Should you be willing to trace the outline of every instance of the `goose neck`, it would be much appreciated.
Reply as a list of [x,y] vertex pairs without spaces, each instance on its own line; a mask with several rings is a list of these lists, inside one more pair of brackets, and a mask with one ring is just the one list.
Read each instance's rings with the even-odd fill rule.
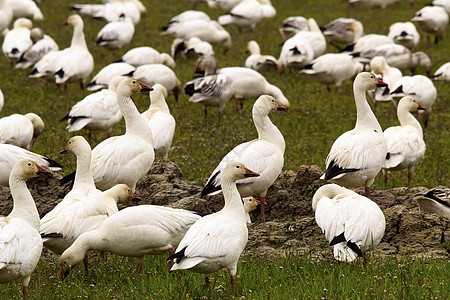
[[260,111],[255,107],[253,110],[253,120],[258,133],[258,139],[265,140],[270,142],[279,148],[283,153],[285,149],[285,141],[283,136],[279,130],[272,122],[268,116],[267,113]]
[[84,27],[82,23],[79,23],[74,26],[73,35],[71,43],[71,46],[75,46],[82,47],[87,49],[87,45],[85,39],[83,28]]
[[383,132],[380,125],[369,105],[366,99],[366,90],[358,87],[354,87],[354,93],[357,112],[357,119],[355,129],[361,129],[368,128],[377,130],[379,132]]
[[420,134],[420,135],[423,139],[423,131],[421,126],[418,120],[406,109],[401,109],[400,105],[399,108],[397,112],[397,116],[400,122],[401,126],[405,126],[409,125],[412,126],[417,129]]
[[77,165],[73,188],[83,187],[83,188],[87,186],[94,187],[95,189],[95,184],[93,178],[90,165],[91,163],[91,151],[86,149],[86,151],[81,151],[76,155],[77,159]]
[[242,219],[245,223],[247,219],[242,200],[237,188],[235,181],[227,180],[226,178],[222,178],[221,184],[224,197],[225,201],[225,205],[222,211],[228,211]]
[[14,203],[13,205],[13,209],[9,216],[23,219],[29,223],[30,225],[39,230],[40,221],[39,214],[34,201],[30,192],[28,189],[25,181],[15,177],[12,175],[9,181],[10,188]]

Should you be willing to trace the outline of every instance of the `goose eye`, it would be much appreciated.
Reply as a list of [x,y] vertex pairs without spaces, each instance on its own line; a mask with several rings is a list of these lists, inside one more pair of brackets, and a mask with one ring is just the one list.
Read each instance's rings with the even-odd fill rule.
[[374,78],[373,74],[372,76],[371,74],[370,78]]
[[136,81],[134,80],[133,79],[132,84],[136,84]]
[[31,166],[33,165],[29,162],[28,161],[27,166]]
[[240,168],[239,164],[238,166],[237,164],[236,168]]

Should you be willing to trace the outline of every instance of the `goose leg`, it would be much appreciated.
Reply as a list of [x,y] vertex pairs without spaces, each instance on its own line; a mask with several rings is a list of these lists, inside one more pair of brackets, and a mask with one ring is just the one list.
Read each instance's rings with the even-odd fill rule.
[[29,290],[28,286],[24,286],[22,287],[23,299],[26,300],[27,300],[28,296]]
[[235,275],[231,275],[231,282],[233,294],[234,298],[236,295],[236,277]]
[[208,276],[206,274],[204,277],[206,288],[207,286],[208,290],[211,290],[210,280]]
[[383,169],[382,172],[383,170],[384,184],[385,189],[386,189],[388,181],[388,176],[387,171]]
[[365,189],[365,196],[368,197],[370,196],[370,187],[366,186]]
[[408,189],[410,187],[410,183],[412,178],[412,173],[409,169],[408,172]]
[[88,278],[89,277],[88,264],[88,257],[86,254],[83,259],[83,261],[85,272],[85,278]]
[[260,200],[260,219],[263,221],[265,221],[265,212],[264,214],[265,210],[266,198],[264,197],[260,197],[259,202]]
[[137,259],[136,257],[136,262],[137,278],[139,279],[141,278],[142,270],[142,257],[138,257]]
[[[173,264],[173,260],[172,260],[168,262],[167,267],[167,271],[170,272],[171,267],[172,269]],[[169,249],[168,248],[169,256],[170,256],[174,254],[175,253],[175,249],[173,247]]]

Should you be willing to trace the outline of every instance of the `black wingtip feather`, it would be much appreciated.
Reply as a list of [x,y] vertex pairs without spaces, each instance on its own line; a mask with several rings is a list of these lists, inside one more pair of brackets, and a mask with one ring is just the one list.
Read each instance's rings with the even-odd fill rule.
[[73,172],[63,177],[60,181],[61,185],[71,184],[70,185],[70,189],[72,188],[74,183],[76,172],[76,171]]
[[49,167],[52,167],[63,168],[63,166],[61,164],[54,160],[47,158],[46,157],[46,161],[49,163]]
[[220,171],[217,171],[206,184],[203,189],[200,196],[202,198],[209,194],[214,192],[222,190],[221,185],[216,186],[213,183],[217,177],[220,173]]
[[342,233],[337,236],[334,237],[330,243],[330,246],[333,246],[337,244],[342,242],[346,242],[345,236],[343,231]]
[[174,260],[175,258],[175,262],[178,263],[185,257],[185,251],[187,247],[187,246],[180,251],[173,254],[167,258],[167,261]]
[[348,247],[356,253],[358,257],[363,257],[362,252],[358,245],[350,241],[348,241],[347,244]]
[[62,238],[64,237],[63,234],[59,233],[41,233],[41,238]]
[[332,160],[328,166],[325,175],[325,179],[328,180],[332,179],[337,176],[341,174],[346,173],[354,172],[360,170],[357,168],[349,168],[345,169],[336,164],[334,160]]

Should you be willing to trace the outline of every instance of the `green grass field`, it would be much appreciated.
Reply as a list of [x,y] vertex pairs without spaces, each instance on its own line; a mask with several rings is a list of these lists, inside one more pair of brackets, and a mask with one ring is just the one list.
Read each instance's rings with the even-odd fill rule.
[[[415,299],[445,298],[449,284],[448,259],[376,258],[367,264],[359,263],[353,265],[339,264],[331,260],[315,261],[307,257],[293,257],[273,263],[262,262],[246,255],[239,264],[239,295],[249,299],[365,298],[390,299],[402,298]],[[230,289],[228,275],[222,272],[212,276],[213,292],[204,289],[202,276],[185,272],[169,276],[165,271],[162,257],[148,257],[144,268],[146,272],[142,280],[134,279],[134,263],[132,259],[111,258],[108,262],[94,262],[94,275],[86,282],[75,272],[64,283],[57,280],[58,265],[54,260],[42,259],[32,277],[30,292],[32,299],[52,298],[133,299],[229,298]],[[297,72],[264,73],[269,82],[279,86],[291,103],[291,109],[286,113],[273,113],[270,117],[282,132],[286,141],[285,170],[295,170],[301,165],[315,164],[324,169],[324,162],[334,140],[342,133],[354,127],[356,114],[351,81],[345,82],[337,93],[327,92],[324,86]],[[208,123],[204,124],[202,107],[188,102],[188,98],[182,94],[177,104],[171,95],[168,100],[172,113],[177,121],[177,128],[169,158],[179,165],[187,179],[202,183],[225,154],[235,145],[257,137],[251,117],[251,109],[254,99],[247,100],[242,114],[234,113],[234,102],[228,106],[219,126],[215,109],[210,109]],[[279,56],[283,40],[277,29],[286,17],[298,15],[315,18],[318,24],[322,25],[338,17],[354,17],[363,23],[366,33],[387,34],[389,25],[395,22],[409,20],[428,0],[416,1],[413,7],[403,0],[384,10],[368,7],[361,4],[350,6],[342,0],[273,0],[278,15],[259,23],[254,31],[227,28],[233,37],[233,48],[224,55],[221,46],[214,46],[220,67],[244,65],[246,43],[253,38],[258,42],[263,53]],[[55,84],[38,79],[27,79],[28,70],[17,70],[10,66],[4,55],[0,60],[0,87],[5,96],[5,105],[0,117],[16,113],[35,112],[43,118],[46,128],[32,150],[60,161],[65,167],[65,174],[75,169],[75,157],[58,155],[71,135],[59,121],[83,95],[78,84],[70,84],[65,92],[57,90]],[[449,184],[450,146],[449,126],[450,82],[435,82],[438,94],[425,136],[427,147],[424,161],[417,166],[411,185],[430,187]],[[184,0],[144,1],[149,13],[137,26],[133,42],[119,51],[121,55],[130,49],[139,46],[150,46],[162,52],[170,52],[172,37],[160,35],[159,29],[173,16],[192,7]],[[42,0],[41,8],[46,18],[40,26],[57,41],[61,49],[69,46],[73,29],[60,25],[70,14],[71,1]],[[95,45],[95,36],[104,25],[105,21],[84,18],[86,41],[95,61],[93,76],[103,67],[119,58],[107,50]],[[428,43],[423,33],[417,50],[425,51],[433,61],[433,71],[450,59],[450,37],[448,28],[440,45]],[[399,124],[391,103],[381,103],[375,112],[383,129]],[[195,61],[177,62],[176,74],[183,83],[190,80]],[[0,286],[1,299],[20,298],[20,282]],[[388,188],[405,186],[407,182],[406,172],[391,175]],[[149,106],[148,95],[136,95],[134,99],[141,112]],[[218,9],[214,11],[201,4],[197,6],[214,18],[224,13]],[[93,142],[93,147],[107,136],[104,132],[96,132]],[[113,134],[118,135],[124,132],[123,123],[113,129]],[[384,189],[380,176],[372,188]],[[328,47],[326,52],[335,52],[334,47]],[[88,0],[81,0],[76,3],[92,3]],[[87,131],[79,131],[81,135],[87,136]]]

